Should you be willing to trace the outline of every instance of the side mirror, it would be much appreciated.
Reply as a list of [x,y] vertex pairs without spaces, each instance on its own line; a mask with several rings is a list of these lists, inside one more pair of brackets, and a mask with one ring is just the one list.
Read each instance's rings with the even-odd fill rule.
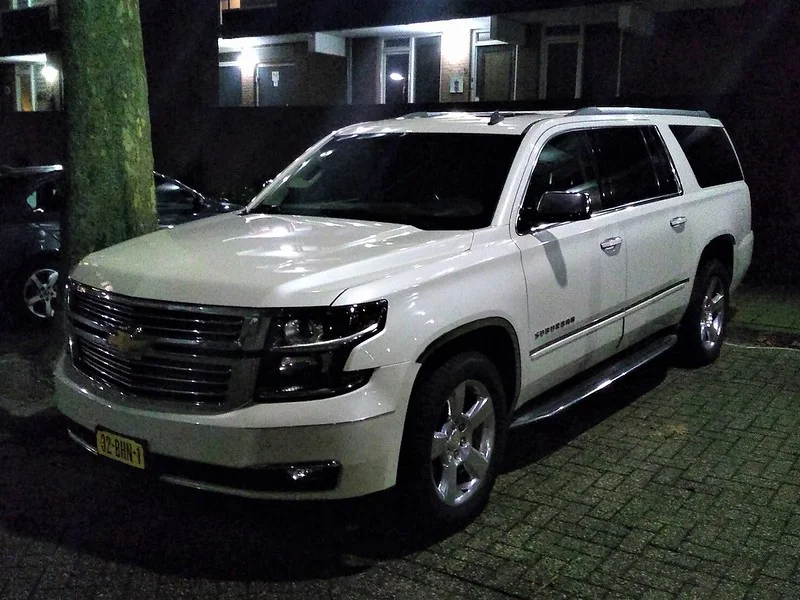
[[567,221],[588,219],[591,214],[591,197],[589,193],[580,192],[548,191],[544,193],[537,204],[537,213],[539,217],[548,221]]

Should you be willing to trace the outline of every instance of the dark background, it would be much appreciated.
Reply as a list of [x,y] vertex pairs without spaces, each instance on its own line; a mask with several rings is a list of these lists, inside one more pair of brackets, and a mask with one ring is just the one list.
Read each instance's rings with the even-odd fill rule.
[[[273,9],[229,12],[221,31],[217,1],[187,2],[180,0],[140,0],[151,107],[152,131],[156,168],[211,193],[240,196],[284,167],[290,160],[330,130],[359,121],[391,117],[426,109],[562,108],[590,105],[637,105],[704,109],[724,122],[736,146],[752,193],[756,249],[749,281],[800,284],[800,209],[795,198],[800,187],[800,132],[797,109],[800,86],[797,3],[790,0],[747,1],[742,7],[699,11],[660,13],[653,36],[627,38],[621,97],[614,97],[614,81],[597,73],[612,72],[617,57],[614,26],[586,26],[587,61],[583,100],[554,103],[523,101],[502,104],[364,105],[218,108],[218,37],[324,30],[502,13],[509,11],[594,3],[468,0],[379,2],[363,0],[279,0]],[[4,113],[0,113],[0,164],[40,164],[64,161],[64,113]],[[0,39],[0,52],[13,43],[26,45],[28,37],[36,32],[36,24],[24,24]],[[37,42],[58,48],[59,32],[50,31]],[[353,101],[359,101],[356,81]]]

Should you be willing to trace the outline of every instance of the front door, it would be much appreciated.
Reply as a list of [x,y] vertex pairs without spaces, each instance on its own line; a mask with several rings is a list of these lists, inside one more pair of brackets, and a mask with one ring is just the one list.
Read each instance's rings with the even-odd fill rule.
[[535,144],[532,164],[521,212],[526,217],[517,224],[516,242],[520,248],[528,295],[529,335],[526,348],[530,358],[530,376],[525,380],[534,382],[529,389],[522,390],[522,397],[531,397],[600,361],[614,353],[623,333],[623,315],[626,291],[626,265],[627,249],[623,241],[624,236],[616,214],[602,214],[578,221],[551,223],[536,219],[535,206],[545,191],[587,192],[595,202],[599,201],[598,178],[587,134],[582,131],[556,131]]
[[261,64],[257,68],[257,106],[285,106],[293,103],[293,99],[295,80],[295,69],[294,65],[270,66]]

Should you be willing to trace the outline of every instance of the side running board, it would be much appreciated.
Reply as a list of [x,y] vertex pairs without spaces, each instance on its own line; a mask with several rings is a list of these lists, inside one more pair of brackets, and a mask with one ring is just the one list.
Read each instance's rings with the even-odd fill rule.
[[587,379],[582,379],[572,386],[560,392],[554,397],[541,404],[535,404],[529,407],[525,406],[520,412],[513,416],[510,428],[522,427],[543,419],[551,417],[559,413],[599,391],[643,365],[663,354],[677,343],[677,335],[671,334],[655,340],[596,372]]

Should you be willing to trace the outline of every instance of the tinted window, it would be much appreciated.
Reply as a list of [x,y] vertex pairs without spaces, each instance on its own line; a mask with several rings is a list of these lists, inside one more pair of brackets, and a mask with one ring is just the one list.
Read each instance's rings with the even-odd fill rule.
[[17,177],[0,178],[0,215],[3,221],[35,218],[37,215],[44,214],[49,216],[60,211],[65,204],[63,184],[60,178],[52,179]]
[[682,126],[670,126],[670,129],[677,139],[687,158],[699,184],[702,188],[743,180],[743,175],[731,143],[722,127]]
[[305,160],[278,185],[269,187],[258,198],[254,211],[345,218],[408,224],[424,229],[471,229],[485,227],[490,224],[512,162],[520,143],[521,137],[506,135],[409,133],[405,134],[376,134],[339,137],[330,141]]
[[63,183],[59,180],[50,180],[38,186],[36,190],[29,195],[27,200],[29,205],[37,212],[50,213],[54,213],[58,212],[64,207],[66,202],[63,189]]
[[603,208],[610,208],[661,195],[659,184],[642,131],[639,127],[616,127],[612,128],[589,130],[594,142],[596,159],[598,168]]
[[659,187],[659,195],[663,196],[676,194],[680,191],[676,175],[667,150],[655,126],[649,126],[642,129],[648,144]]
[[155,192],[157,209],[159,213],[173,212],[188,213],[194,212],[196,208],[196,202],[194,196],[187,191],[175,184],[167,181],[162,183],[156,182]]
[[[587,136],[584,132],[570,132],[556,136],[547,142],[540,154],[530,180],[523,205],[526,210],[530,211],[534,210],[542,196],[546,191],[586,192],[591,195],[593,210],[600,210],[597,178]],[[526,220],[530,221],[531,213],[527,212]]]

